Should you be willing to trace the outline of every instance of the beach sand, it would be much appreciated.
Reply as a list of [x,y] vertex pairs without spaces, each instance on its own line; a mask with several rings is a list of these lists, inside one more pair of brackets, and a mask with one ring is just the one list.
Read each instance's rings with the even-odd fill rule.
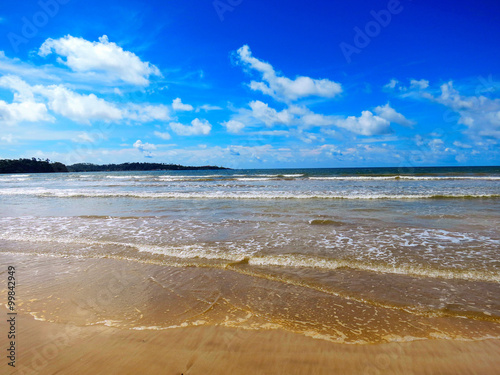
[[[225,310],[208,314],[209,309],[217,309],[215,304],[197,304],[200,290],[195,293],[193,299],[178,295],[178,301],[183,307],[163,317],[162,309],[171,310],[173,305],[165,304],[165,286],[157,286],[162,266],[111,259],[65,259],[27,255],[1,254],[0,263],[3,271],[9,265],[16,265],[18,307],[16,347],[16,370],[9,368],[4,356],[0,373],[31,374],[308,374],[494,374],[500,367],[500,339],[488,339],[477,341],[466,341],[438,339],[372,344],[348,344],[336,343],[284,330],[270,324],[268,329],[247,329],[223,326]],[[192,324],[165,329],[152,326],[146,323],[179,316],[184,320],[189,303]],[[187,279],[203,284],[208,284],[195,276],[205,274],[207,270],[193,269],[178,270],[174,275],[187,275]],[[92,298],[87,290],[95,290],[94,303],[74,304],[75,298]],[[5,332],[0,335],[1,349],[7,348],[7,326],[3,324]],[[133,324],[136,318],[132,311],[141,309],[140,324]],[[113,326],[120,316],[126,317],[124,327]],[[6,303],[6,289],[2,288],[0,302]],[[213,298],[208,289],[201,290],[207,299]],[[211,315],[217,325],[206,324]],[[105,299],[103,291],[114,292]],[[149,313],[139,306],[148,306]],[[130,307],[131,298],[137,302]],[[151,285],[159,290],[151,291]]]
[[473,342],[465,342],[445,340],[428,340],[411,342],[368,345],[336,344],[291,333],[275,330],[253,332],[223,327],[193,327],[156,331],[126,330],[102,326],[77,327],[69,325],[36,321],[30,316],[20,316],[19,324],[18,365],[15,374],[244,374],[496,374],[500,365],[500,340],[488,340]]

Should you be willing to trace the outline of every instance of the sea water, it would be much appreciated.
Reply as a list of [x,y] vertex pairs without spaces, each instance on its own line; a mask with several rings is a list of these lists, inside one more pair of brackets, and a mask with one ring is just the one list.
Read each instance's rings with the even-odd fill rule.
[[[26,261],[44,258],[44,262],[107,259],[159,266],[163,273],[145,276],[145,282],[171,293],[158,305],[148,307],[149,315],[132,319],[126,314],[127,304],[117,305],[85,320],[85,324],[108,323],[119,327],[139,329],[177,327],[195,324],[239,325],[249,329],[279,328],[340,342],[359,343],[436,337],[475,339],[500,336],[500,167],[464,167],[460,168],[415,168],[407,171],[394,168],[101,172],[50,174],[0,175],[0,252],[21,257]],[[29,292],[35,301],[25,303],[24,308],[35,316],[39,314],[43,291],[34,285]],[[57,321],[68,319],[60,311],[47,311],[42,318]],[[173,307],[180,295],[185,306],[199,306],[178,311]],[[196,314],[184,313],[194,309]]]

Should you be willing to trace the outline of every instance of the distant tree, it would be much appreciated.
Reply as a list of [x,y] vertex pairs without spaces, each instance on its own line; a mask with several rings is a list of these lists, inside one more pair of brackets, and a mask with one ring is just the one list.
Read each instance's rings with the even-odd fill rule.
[[141,163],[136,162],[132,163],[112,164],[98,165],[87,163],[80,163],[68,166],[68,170],[71,172],[81,172],[104,171],[140,171],[163,170],[203,170],[226,169],[228,168],[213,166],[203,166],[199,167],[193,166],[183,166],[175,164],[153,163]]
[[68,172],[67,168],[64,164],[60,163],[50,163],[48,159],[46,161],[38,160],[34,157],[30,159],[7,160],[9,159],[0,160],[0,173],[41,173],[64,172]]
[[68,166],[58,162],[50,162],[49,159],[43,160],[33,157],[30,159],[24,159],[12,160],[6,159],[0,160],[0,173],[41,173],[64,172],[81,172],[104,171],[140,171],[163,170],[206,170],[229,169],[227,168],[212,166],[184,166],[175,164],[153,163],[140,163],[136,162],[130,163],[115,164],[97,165],[89,163],[80,163]]

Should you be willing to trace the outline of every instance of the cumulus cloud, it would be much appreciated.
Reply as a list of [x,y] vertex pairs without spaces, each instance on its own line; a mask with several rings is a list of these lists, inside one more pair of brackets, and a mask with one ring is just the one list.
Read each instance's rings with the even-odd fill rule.
[[196,112],[199,112],[201,110],[208,112],[209,111],[218,110],[222,110],[222,108],[218,106],[208,105],[210,104],[206,104],[202,105],[196,109]]
[[27,122],[51,121],[54,119],[47,113],[47,109],[44,104],[31,101],[29,101],[18,103],[8,103],[0,99],[0,123],[12,126],[18,123]]
[[399,81],[395,79],[391,79],[385,86],[384,84],[384,88],[393,89],[399,84]]
[[[230,120],[237,122],[231,127],[235,129],[241,127],[238,123],[242,124],[246,127],[257,127],[263,124],[268,128],[276,126],[283,126],[291,129],[295,128],[304,129],[312,127],[319,127],[333,125],[338,116],[329,116],[316,113],[301,105],[290,105],[282,110],[277,110],[271,107],[266,103],[257,100],[249,103],[250,109],[242,108],[238,109],[238,114]],[[280,133],[274,133],[275,135],[282,134],[290,135],[289,131],[287,130]],[[232,125],[228,123],[223,123],[224,127],[227,124]],[[264,134],[261,130],[258,134]]]
[[335,124],[335,117],[333,116],[326,115],[315,113],[307,109],[302,113],[300,119],[303,126],[304,127],[326,126]]
[[34,90],[48,99],[48,105],[51,110],[56,113],[77,122],[89,124],[92,120],[115,121],[121,120],[123,117],[122,111],[113,104],[108,102],[103,99],[99,98],[94,94],[83,95],[70,90],[60,85],[53,85],[49,86],[35,86]]
[[149,122],[157,120],[161,120],[165,121],[170,119],[169,110],[166,105],[162,105],[140,104],[129,103],[124,111],[124,116],[129,119],[134,121],[141,122]]
[[171,135],[167,132],[164,132],[154,131],[154,135],[162,139],[167,140],[171,139]]
[[156,146],[154,144],[144,143],[140,140],[137,140],[133,145],[133,147],[138,149],[141,151],[151,151],[156,150]]
[[104,34],[97,42],[93,42],[77,37],[69,35],[55,40],[50,38],[45,41],[40,48],[38,54],[43,57],[47,56],[54,53],[60,56],[57,61],[67,66],[75,72],[84,73],[98,73],[103,74],[107,77],[133,85],[144,86],[149,85],[149,76],[161,76],[159,69],[148,62],[144,62],[136,55],[130,51],[126,51],[121,47],[114,43],[109,41],[108,37]]
[[241,133],[245,126],[246,125],[241,122],[236,120],[230,120],[226,122],[224,122],[221,124],[225,127],[229,133],[236,134],[241,134]]
[[375,108],[376,115],[370,111],[363,111],[360,117],[350,116],[346,117],[335,115],[325,115],[314,112],[302,105],[290,105],[279,111],[260,101],[256,100],[249,103],[250,110],[240,109],[239,114],[229,121],[222,124],[228,129],[233,128],[233,133],[240,132],[240,127],[247,126],[255,127],[262,123],[269,128],[279,125],[289,128],[282,135],[294,135],[306,143],[318,142],[323,139],[317,134],[303,132],[307,129],[320,127],[323,135],[336,137],[340,134],[331,127],[339,127],[353,133],[367,136],[393,133],[390,124],[392,122],[407,126],[412,126],[413,122],[394,110],[389,104]]
[[14,102],[9,104],[0,100],[0,118],[7,124],[11,125],[25,121],[52,121],[53,117],[49,115],[48,110],[56,114],[80,123],[89,124],[94,121],[116,122],[122,120],[141,122],[149,122],[159,120],[165,121],[170,119],[168,106],[164,105],[125,103],[113,103],[98,97],[94,94],[80,94],[62,85],[38,85],[32,86],[17,76],[2,76],[0,80],[0,87],[8,88],[14,92]]
[[0,87],[6,88],[12,90],[14,93],[14,99],[13,97],[14,102],[36,101],[35,99],[32,88],[30,85],[18,76],[14,75],[5,75],[0,78]]
[[17,123],[28,122],[53,121],[53,117],[49,115],[46,105],[43,103],[37,102],[33,93],[31,86],[17,76],[8,75],[0,77],[0,87],[6,88],[12,90],[14,93],[13,102],[10,104],[0,99],[0,122],[6,125],[16,125]]
[[392,132],[389,121],[381,117],[374,115],[369,111],[362,111],[362,115],[360,117],[350,116],[345,119],[339,119],[335,121],[335,125],[346,129],[357,134],[366,135],[376,135],[387,134]]
[[259,91],[266,95],[272,96],[274,99],[286,102],[290,102],[302,98],[310,96],[315,96],[331,98],[341,93],[342,89],[341,84],[325,79],[314,79],[304,76],[298,76],[293,80],[289,78],[279,75],[270,64],[253,57],[250,49],[248,45],[244,45],[236,51],[236,57],[239,62],[246,67],[260,73],[262,77],[262,81],[252,81],[249,86],[252,90]]
[[210,132],[212,127],[210,123],[206,120],[195,118],[191,123],[191,125],[185,125],[181,123],[175,122],[171,122],[169,125],[172,130],[177,134],[183,136],[204,135],[208,135]]
[[173,100],[172,105],[173,110],[178,111],[191,111],[194,109],[192,105],[182,103],[181,99],[179,98],[177,98]]
[[156,150],[156,146],[153,144],[148,143],[144,143],[140,140],[137,140],[133,145],[134,149],[135,148],[142,153],[143,153],[144,156],[149,158],[153,157],[152,151]]
[[385,106],[379,106],[374,109],[375,113],[380,117],[390,122],[396,123],[405,126],[410,127],[415,124],[415,122],[407,119],[404,115],[395,111],[388,102]]
[[292,114],[287,110],[278,111],[274,109],[269,107],[268,104],[262,102],[257,100],[249,103],[251,110],[251,115],[256,119],[264,123],[266,126],[271,127],[276,124],[284,124],[289,125],[294,118]]
[[[457,123],[467,126],[466,133],[473,137],[488,137],[498,139],[500,138],[500,99],[487,97],[482,95],[473,95],[469,96],[461,94],[454,86],[453,80],[442,84],[437,90],[426,86],[427,84],[422,85],[417,85],[410,83],[410,87],[401,86],[401,91],[408,91],[403,97],[418,98],[422,98],[439,103],[446,107],[452,112],[457,114],[456,119]],[[476,92],[485,91],[476,89]],[[448,116],[449,120],[453,117]]]
[[428,86],[429,88],[429,81],[424,79],[419,80],[415,80],[413,78],[410,82],[410,86],[411,88],[426,89]]
[[470,109],[481,104],[480,101],[484,101],[488,99],[484,97],[481,98],[479,97],[465,97],[460,94],[453,86],[453,82],[449,81],[441,86],[441,96],[434,98],[431,96],[426,96],[455,110],[463,110]]

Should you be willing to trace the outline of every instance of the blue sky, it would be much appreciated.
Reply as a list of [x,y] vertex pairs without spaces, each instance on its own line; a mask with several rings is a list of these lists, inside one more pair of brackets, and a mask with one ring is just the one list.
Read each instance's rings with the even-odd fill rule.
[[137,1],[47,0],[22,2],[3,0],[0,7],[0,158],[39,157],[71,164],[78,162],[109,163],[140,161],[203,165],[207,164],[241,168],[472,165],[500,165],[500,81],[499,77],[500,3],[496,1],[308,1],[232,0]]

